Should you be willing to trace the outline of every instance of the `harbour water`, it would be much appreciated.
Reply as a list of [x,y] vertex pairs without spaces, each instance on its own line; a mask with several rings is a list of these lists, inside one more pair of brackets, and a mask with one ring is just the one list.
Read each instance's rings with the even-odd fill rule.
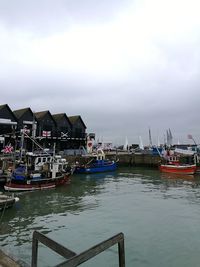
[[[156,169],[130,167],[123,167],[112,173],[85,175],[73,175],[71,184],[58,188],[44,191],[23,193],[19,194],[20,201],[10,209],[5,212],[0,225],[0,247],[30,264],[32,234],[35,229],[70,249],[78,253],[120,232],[125,234],[125,248],[126,266],[135,267],[186,267],[190,266],[195,267],[200,266],[200,176],[185,177],[162,174]],[[111,267],[118,266],[117,246],[114,246],[81,266]],[[39,262],[38,266],[47,267],[53,266],[63,261],[63,258],[42,245],[39,245]]]

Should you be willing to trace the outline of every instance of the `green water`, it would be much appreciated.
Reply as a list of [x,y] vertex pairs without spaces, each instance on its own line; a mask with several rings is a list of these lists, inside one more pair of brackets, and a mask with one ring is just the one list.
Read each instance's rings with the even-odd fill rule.
[[[189,179],[185,177],[164,175],[155,169],[133,168],[121,168],[114,173],[73,176],[71,185],[49,190],[37,192],[30,192],[19,194],[20,200],[15,206],[6,211],[0,226],[0,244],[2,248],[10,252],[30,264],[31,258],[31,242],[33,230],[37,230],[72,250],[78,253],[120,232],[125,234],[125,248],[126,266],[137,267],[186,267],[190,266],[195,267],[200,266],[200,177],[196,176]],[[80,266],[93,266],[97,267],[118,266],[117,245]],[[63,258],[42,245],[39,245],[39,266],[53,266],[63,261]]]

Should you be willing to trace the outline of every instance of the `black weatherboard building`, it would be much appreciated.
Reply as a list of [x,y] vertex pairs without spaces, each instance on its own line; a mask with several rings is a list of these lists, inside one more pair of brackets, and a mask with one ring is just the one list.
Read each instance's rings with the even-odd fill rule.
[[3,147],[8,144],[14,145],[15,141],[15,133],[17,126],[17,119],[14,114],[10,108],[7,104],[3,104],[5,105],[0,105],[0,149],[2,150]]
[[34,113],[35,116],[38,122],[36,133],[36,138],[41,145],[46,148],[52,148],[54,143],[56,142],[57,136],[57,132],[56,130],[57,126],[55,121],[53,117],[49,111],[47,110],[48,111],[43,111]]
[[31,138],[35,138],[40,145],[45,148],[53,148],[54,144],[56,144],[56,149],[59,151],[63,151],[69,149],[78,149],[83,146],[84,148],[86,145],[86,126],[82,119],[80,115],[76,116],[72,116],[68,117],[65,113],[54,114],[52,115],[49,110],[37,112],[33,112],[29,107],[12,111],[9,106],[6,104],[0,106],[0,140],[1,150],[8,142],[17,148],[22,136],[22,130],[26,133],[24,137],[24,148],[30,151],[32,147],[32,142],[26,135],[28,134]]
[[80,115],[76,115],[78,116],[70,116],[68,117],[72,125],[71,143],[73,147],[73,148],[77,149],[84,145],[85,148],[86,134],[86,126],[83,121]]
[[72,130],[72,125],[69,119],[65,113],[61,113],[59,114],[54,114],[52,115],[55,121],[56,121],[57,127],[57,145],[58,149],[62,151],[66,149],[71,149],[72,147],[72,145],[70,141],[71,140]]

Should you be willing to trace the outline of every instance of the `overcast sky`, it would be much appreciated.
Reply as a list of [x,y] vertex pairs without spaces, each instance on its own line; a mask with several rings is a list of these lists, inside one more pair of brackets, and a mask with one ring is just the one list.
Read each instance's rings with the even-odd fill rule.
[[97,137],[119,144],[124,143],[127,135],[128,143],[138,143],[141,135],[144,144],[148,144],[148,129],[151,128],[153,143],[157,143],[157,137],[162,143],[167,129],[171,129],[175,142],[192,143],[187,138],[187,134],[192,134],[196,141],[200,143],[200,0],[79,0],[0,0],[0,72],[1,104],[8,104],[12,110],[29,107],[34,111],[49,110],[52,114],[64,112],[68,115],[81,115],[87,127],[87,132],[95,132]]

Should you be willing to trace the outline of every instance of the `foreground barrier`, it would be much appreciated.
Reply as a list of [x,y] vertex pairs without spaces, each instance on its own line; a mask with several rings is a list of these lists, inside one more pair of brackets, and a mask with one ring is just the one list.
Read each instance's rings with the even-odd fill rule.
[[98,244],[83,252],[79,254],[77,254],[74,252],[51,239],[40,233],[36,231],[35,230],[33,234],[32,247],[32,262],[31,267],[37,267],[38,253],[38,241],[39,241],[54,251],[68,260],[56,266],[57,267],[74,267],[79,265],[85,262],[99,254],[112,246],[116,244],[118,244],[118,249],[119,267],[125,267],[125,258],[124,241],[124,237],[123,233],[120,233]]

